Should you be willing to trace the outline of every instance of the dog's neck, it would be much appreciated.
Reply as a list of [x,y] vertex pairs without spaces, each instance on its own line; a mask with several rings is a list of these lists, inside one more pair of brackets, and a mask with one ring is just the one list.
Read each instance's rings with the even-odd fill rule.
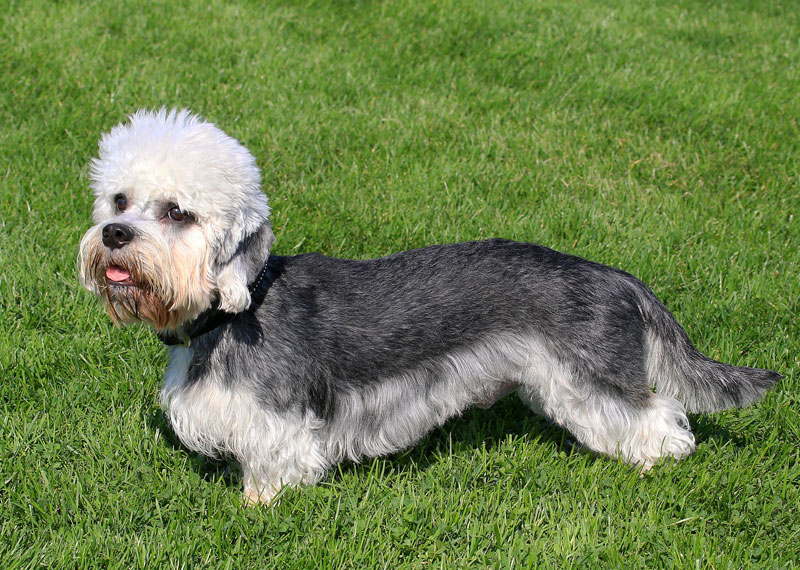
[[[235,318],[240,313],[229,313],[218,308],[219,302],[216,298],[210,308],[204,311],[193,320],[183,325],[180,329],[171,331],[164,331],[157,334],[162,343],[168,346],[174,346],[178,345],[189,346],[193,340],[213,330],[226,324]],[[269,256],[252,283],[248,285],[251,297],[251,303],[246,311],[253,311],[262,304],[270,287],[280,272],[280,258],[276,256]]]

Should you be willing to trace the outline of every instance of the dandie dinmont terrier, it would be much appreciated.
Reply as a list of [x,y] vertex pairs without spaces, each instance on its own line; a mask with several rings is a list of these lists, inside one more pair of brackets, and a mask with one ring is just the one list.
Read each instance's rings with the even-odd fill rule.
[[267,198],[260,189],[260,172],[247,149],[213,125],[185,111],[138,112],[101,139],[98,158],[91,163],[95,224],[80,241],[80,281],[103,300],[115,323],[150,322],[170,352],[161,401],[175,433],[188,448],[205,455],[233,457],[241,463],[246,498],[267,503],[283,485],[313,484],[336,462],[392,453],[412,445],[432,429],[473,405],[488,406],[513,390],[533,411],[566,428],[587,448],[647,469],[662,458],[683,459],[696,447],[685,412],[707,412],[752,403],[781,377],[775,371],[726,365],[696,351],[682,327],[647,287],[628,273],[537,245],[497,239],[428,247],[364,261],[335,259],[312,253],[294,256],[269,255],[274,241]]

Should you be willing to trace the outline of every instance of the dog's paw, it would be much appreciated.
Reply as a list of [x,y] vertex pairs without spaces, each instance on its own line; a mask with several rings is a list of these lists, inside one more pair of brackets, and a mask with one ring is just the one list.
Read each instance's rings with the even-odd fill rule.
[[271,505],[274,506],[278,504],[278,500],[272,501],[276,494],[276,491],[271,488],[259,491],[254,488],[250,487],[244,489],[243,498],[245,506]]

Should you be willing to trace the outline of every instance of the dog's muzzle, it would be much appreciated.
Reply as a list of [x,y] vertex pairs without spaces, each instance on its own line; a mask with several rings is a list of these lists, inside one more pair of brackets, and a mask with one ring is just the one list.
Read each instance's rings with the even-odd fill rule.
[[117,249],[122,247],[129,243],[133,240],[135,235],[133,229],[126,225],[117,223],[112,223],[103,227],[102,232],[102,240],[104,245],[111,249]]

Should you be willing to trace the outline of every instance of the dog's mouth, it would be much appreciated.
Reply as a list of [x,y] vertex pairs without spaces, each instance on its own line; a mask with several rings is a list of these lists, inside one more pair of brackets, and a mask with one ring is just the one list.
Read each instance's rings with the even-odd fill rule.
[[152,290],[150,282],[143,278],[139,271],[137,266],[125,267],[112,262],[104,267],[101,264],[98,268],[98,281],[105,280],[105,285],[100,284],[100,291],[106,302],[106,306],[113,321],[119,325],[140,321],[149,322],[159,331],[173,325],[180,316],[180,312],[168,310],[158,294]]
[[134,286],[136,285],[131,276],[131,273],[126,269],[113,263],[106,268],[105,274],[110,286]]

